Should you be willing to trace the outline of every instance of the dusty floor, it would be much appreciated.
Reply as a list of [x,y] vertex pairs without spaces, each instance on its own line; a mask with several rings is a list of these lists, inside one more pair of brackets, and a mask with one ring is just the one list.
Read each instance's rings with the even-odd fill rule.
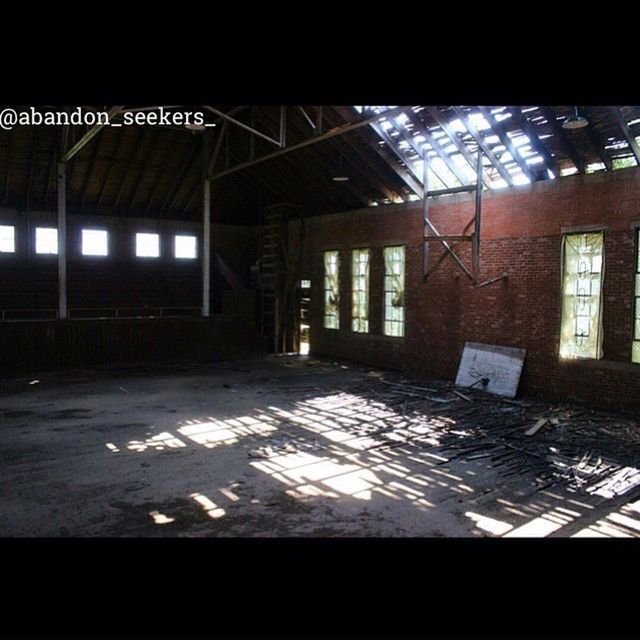
[[0,392],[0,536],[556,536],[640,537],[640,502],[637,493],[611,500],[558,486],[543,488],[529,477],[506,472],[485,457],[468,455],[449,460],[434,432],[446,421],[432,405],[420,418],[430,420],[430,429],[422,429],[420,421],[404,425],[406,405],[387,403],[364,391],[379,371],[305,358],[259,357],[207,365],[135,367],[113,371],[81,370],[1,381]]

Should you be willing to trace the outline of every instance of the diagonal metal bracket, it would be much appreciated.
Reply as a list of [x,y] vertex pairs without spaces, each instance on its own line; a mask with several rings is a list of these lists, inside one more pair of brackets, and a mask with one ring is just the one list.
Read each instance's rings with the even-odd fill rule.
[[[424,233],[423,249],[424,253],[423,264],[423,278],[426,280],[442,261],[437,262],[433,268],[429,269],[429,246],[431,242],[440,242],[446,250],[448,255],[452,257],[471,281],[476,283],[479,271],[479,238],[482,184],[482,152],[479,148],[476,167],[477,182],[475,186],[476,196],[476,210],[474,220],[474,230],[472,234],[446,235],[441,234],[429,218],[428,153],[424,151],[423,158],[423,182],[424,186],[423,197],[423,211]],[[451,246],[448,241],[470,241],[472,245],[472,269],[470,270]]]
[[[423,216],[424,226],[423,249],[423,280],[427,280],[430,275],[436,270],[446,257],[450,255],[471,281],[474,288],[484,287],[507,278],[507,273],[479,283],[480,267],[480,241],[483,169],[482,160],[482,149],[479,147],[476,164],[475,207],[474,218],[466,225],[461,234],[453,235],[442,235],[429,218],[429,206],[428,197],[438,192],[429,192],[428,181],[428,154],[424,151],[423,176],[424,191],[423,200]],[[462,242],[471,241],[472,265],[470,269],[466,266],[449,242]],[[433,265],[429,267],[429,249],[432,242],[440,242],[446,250]],[[472,225],[474,230],[470,233],[466,233]]]

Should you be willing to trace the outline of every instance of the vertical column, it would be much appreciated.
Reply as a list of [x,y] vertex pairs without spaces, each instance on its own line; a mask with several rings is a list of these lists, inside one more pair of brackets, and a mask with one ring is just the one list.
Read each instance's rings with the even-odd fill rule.
[[423,206],[422,210],[423,214],[423,277],[426,277],[428,272],[429,258],[429,242],[425,238],[428,226],[427,222],[429,218],[429,211],[428,194],[429,190],[428,179],[428,169],[429,165],[428,158],[428,151],[423,146]]
[[478,147],[478,152],[476,172],[476,187],[475,210],[475,214],[474,231],[472,239],[472,267],[474,279],[478,280],[480,273],[480,238],[481,216],[482,186],[482,151]]
[[67,299],[67,269],[66,232],[66,164],[59,161],[58,166],[58,255],[58,318],[61,320],[68,318]]
[[203,182],[203,244],[202,267],[203,271],[202,278],[203,287],[202,294],[202,313],[203,317],[209,317],[210,313],[210,237],[211,233],[210,214],[210,180],[205,178]]

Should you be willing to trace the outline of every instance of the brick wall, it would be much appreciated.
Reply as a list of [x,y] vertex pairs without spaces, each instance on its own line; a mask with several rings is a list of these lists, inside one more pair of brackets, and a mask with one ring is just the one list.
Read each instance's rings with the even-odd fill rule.
[[[421,203],[386,206],[316,217],[305,221],[302,277],[311,278],[311,353],[418,372],[443,379],[454,379],[465,340],[528,349],[519,391],[552,399],[571,399],[631,410],[640,410],[640,366],[629,363],[632,331],[635,223],[640,220],[640,169],[632,168],[613,172],[568,177],[483,195],[481,280],[507,273],[507,280],[475,290],[459,267],[448,257],[426,282],[422,279]],[[561,361],[558,356],[560,323],[562,232],[603,228],[605,233],[605,269],[603,295],[604,359]],[[391,338],[382,335],[383,246],[406,244],[405,339]],[[370,335],[354,334],[350,329],[350,249],[367,246],[373,248],[370,299]],[[323,329],[323,279],[322,250],[339,249],[341,258],[341,329],[337,331]],[[429,215],[442,234],[459,234],[473,216],[473,195],[466,194],[433,199]],[[459,254],[470,267],[470,243],[458,243]],[[431,262],[444,251],[439,244],[431,244]],[[291,224],[291,243],[299,238],[297,223]]]

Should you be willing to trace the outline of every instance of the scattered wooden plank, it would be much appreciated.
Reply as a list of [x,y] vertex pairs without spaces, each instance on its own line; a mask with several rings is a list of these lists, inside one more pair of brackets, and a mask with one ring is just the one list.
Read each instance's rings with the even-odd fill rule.
[[378,381],[383,384],[394,387],[407,389],[409,390],[413,390],[429,392],[436,392],[439,390],[434,388],[429,388],[403,383],[397,383],[385,380],[381,378]]
[[468,402],[472,404],[473,400],[467,396],[456,390],[452,390],[455,395]]
[[525,433],[526,436],[530,436],[534,435],[543,427],[549,422],[548,418],[541,418],[528,430]]

